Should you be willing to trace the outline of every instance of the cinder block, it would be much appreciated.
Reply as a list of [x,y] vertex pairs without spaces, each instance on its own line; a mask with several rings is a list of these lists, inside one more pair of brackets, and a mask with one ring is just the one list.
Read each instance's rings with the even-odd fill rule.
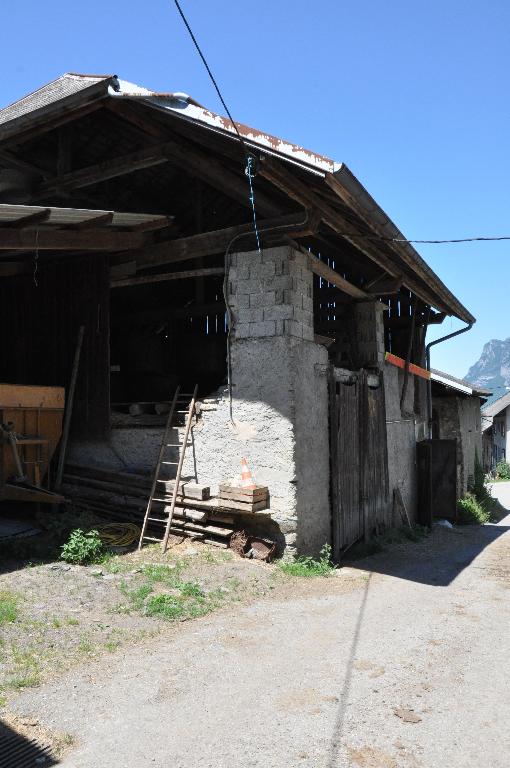
[[290,305],[284,304],[279,304],[271,307],[267,307],[263,309],[264,316],[264,320],[285,320],[292,319],[293,317],[294,308]]
[[277,247],[264,249],[263,254],[263,262],[273,262],[287,260],[289,259],[292,252],[291,246],[279,246]]
[[275,336],[275,321],[264,321],[262,322],[250,323],[250,333],[251,337]]
[[313,313],[306,310],[301,309],[297,307],[294,307],[294,319],[298,321],[304,324],[302,325],[313,326]]
[[313,298],[312,298],[308,296],[302,296],[302,301],[303,309],[312,312],[314,311],[314,307]]
[[[238,293],[235,297],[235,303],[239,309],[244,308],[248,308],[250,305],[250,295],[246,293]],[[234,305],[234,301],[229,297],[230,302],[233,307]]]
[[294,320],[284,320],[284,331],[285,335],[296,336],[294,337],[303,338],[303,328],[302,323],[298,322]]
[[237,254],[237,266],[246,266],[251,267],[258,264],[262,264],[262,254],[257,251],[251,251],[253,252],[241,253]]
[[276,320],[275,323],[275,335],[280,336],[284,334],[284,321],[282,320]]
[[235,338],[239,339],[244,338],[248,338],[251,336],[250,327],[250,323],[240,323],[235,325],[234,332]]
[[314,341],[314,331],[313,327],[303,325],[302,331],[303,333],[303,339],[309,341]]
[[288,263],[288,273],[289,275],[298,279],[303,279],[303,274],[302,267],[298,264],[297,264],[292,261]]
[[243,309],[238,309],[235,313],[236,322],[242,323],[257,322],[264,320],[264,310],[261,308],[241,308]]
[[271,278],[275,276],[275,265],[273,261],[268,263],[264,263],[251,265],[249,269],[250,274],[250,278],[261,279],[267,278]]
[[263,279],[258,279],[249,278],[251,279],[237,280],[237,293],[259,293],[265,290],[264,285]]
[[267,292],[258,292],[250,294],[250,308],[254,308],[267,307],[274,306],[275,302],[275,291],[269,291]]
[[303,306],[303,298],[301,293],[296,292],[292,290],[284,290],[284,303],[289,304],[295,307],[302,308]]
[[289,275],[279,275],[265,281],[267,290],[283,290],[292,288],[292,277]]

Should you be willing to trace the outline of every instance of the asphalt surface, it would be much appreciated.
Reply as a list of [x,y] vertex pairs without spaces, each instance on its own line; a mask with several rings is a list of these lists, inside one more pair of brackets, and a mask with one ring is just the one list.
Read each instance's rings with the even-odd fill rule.
[[[333,768],[339,766],[374,768],[506,768],[510,765],[509,692],[510,654],[510,514],[497,525],[436,530],[429,541],[393,548],[317,583],[317,587],[286,601],[267,600],[180,626],[177,631],[73,671],[56,681],[21,695],[15,707],[20,714],[36,716],[49,728],[74,734],[78,744],[60,764],[66,768],[223,768],[258,766],[266,768]],[[510,509],[510,483],[494,485],[494,494]]]

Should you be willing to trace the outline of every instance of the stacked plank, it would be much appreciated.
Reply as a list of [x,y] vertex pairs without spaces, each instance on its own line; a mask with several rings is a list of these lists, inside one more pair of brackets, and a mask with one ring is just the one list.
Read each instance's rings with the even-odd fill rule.
[[[85,467],[74,465],[67,467],[63,491],[76,507],[89,510],[105,518],[122,521],[128,520],[142,525],[152,483],[150,476],[123,472],[115,472],[93,467]],[[235,529],[234,516],[203,507],[210,497],[210,488],[185,481],[180,483],[171,531],[174,535],[185,536],[226,548]],[[160,536],[168,515],[175,482],[169,480],[158,483],[155,496],[162,500],[154,504],[153,515],[161,518],[161,523],[151,523],[155,536]]]
[[251,488],[244,488],[240,486],[236,486],[226,483],[222,483],[219,487],[219,495],[218,493],[219,506],[225,509],[235,510],[240,512],[253,513],[269,508],[269,490],[267,486],[255,485]]

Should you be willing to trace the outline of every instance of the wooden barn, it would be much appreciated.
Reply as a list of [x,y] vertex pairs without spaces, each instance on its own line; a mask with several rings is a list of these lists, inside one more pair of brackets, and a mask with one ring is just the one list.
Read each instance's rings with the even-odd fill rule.
[[[84,328],[64,486],[65,493],[79,502],[92,498],[99,507],[108,491],[117,511],[123,504],[137,520],[147,497],[174,391],[180,386],[186,413],[197,388],[189,434],[182,435],[188,417],[171,425],[176,437],[172,466],[180,467],[180,481],[211,490],[188,504],[180,490],[175,519],[187,531],[184,509],[197,511],[193,534],[226,543],[236,529],[261,531],[290,552],[316,553],[325,542],[332,542],[336,558],[354,542],[401,520],[392,500],[397,489],[411,519],[416,509],[416,442],[428,436],[427,382],[411,366],[425,366],[425,337],[428,326],[452,315],[469,324],[475,320],[437,277],[345,165],[244,125],[236,126],[181,93],[155,93],[115,77],[67,74],[0,111],[0,382],[24,385],[68,386],[80,327]],[[270,499],[247,510],[220,498],[239,473],[244,458],[257,485],[268,489]],[[259,245],[254,228],[250,181],[253,186]],[[385,352],[402,361],[400,367],[386,361]]]

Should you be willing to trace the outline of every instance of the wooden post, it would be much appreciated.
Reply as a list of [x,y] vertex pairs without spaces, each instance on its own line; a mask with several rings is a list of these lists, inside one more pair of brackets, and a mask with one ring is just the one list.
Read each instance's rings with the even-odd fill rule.
[[60,491],[62,483],[66,453],[71,421],[76,384],[83,341],[85,328],[84,326],[80,326],[76,347],[65,412],[63,432],[62,437],[59,456],[56,479],[54,489],[57,493]]

